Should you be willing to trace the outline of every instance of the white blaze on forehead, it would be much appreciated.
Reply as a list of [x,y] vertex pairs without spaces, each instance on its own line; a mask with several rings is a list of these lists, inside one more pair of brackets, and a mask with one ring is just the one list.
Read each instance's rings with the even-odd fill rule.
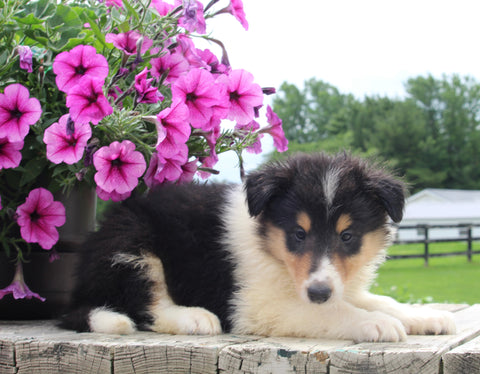
[[340,169],[334,167],[330,167],[326,172],[323,179],[323,188],[324,194],[326,199],[327,207],[331,206],[338,186],[340,171]]

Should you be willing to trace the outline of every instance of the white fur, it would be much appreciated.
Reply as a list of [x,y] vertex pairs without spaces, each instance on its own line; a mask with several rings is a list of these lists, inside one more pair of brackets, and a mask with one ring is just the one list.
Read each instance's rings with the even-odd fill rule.
[[[241,287],[236,293],[232,302],[234,311],[232,319],[234,333],[340,339],[351,339],[355,341],[401,341],[406,339],[406,333],[453,333],[455,329],[451,315],[444,312],[434,312],[431,319],[428,313],[414,311],[413,307],[402,305],[389,298],[377,297],[364,291],[372,277],[374,266],[367,265],[355,279],[360,285],[348,284],[344,294],[340,291],[343,286],[338,284],[340,278],[332,268],[332,264],[323,260],[309,280],[331,281],[337,296],[322,304],[316,304],[305,301],[305,295],[299,294],[285,266],[262,248],[262,243],[257,234],[257,224],[255,219],[249,216],[243,193],[236,189],[227,201],[231,201],[224,211],[224,222],[229,231],[223,241],[236,265],[234,276]],[[381,261],[377,257],[374,262]]]
[[326,198],[327,208],[329,208],[333,202],[337,189],[339,180],[340,170],[332,166],[327,171],[324,176],[323,181],[323,191]]
[[136,331],[135,325],[133,321],[126,315],[116,312],[110,310],[102,307],[103,308],[97,308],[91,311],[89,315],[88,323],[91,331],[93,332],[113,334],[130,334]]
[[310,274],[309,278],[306,280],[302,286],[300,297],[306,302],[310,302],[307,293],[309,288],[312,284],[316,282],[325,283],[329,285],[332,291],[331,299],[341,299],[343,294],[343,284],[340,276],[328,258],[322,258],[319,262],[316,270]]

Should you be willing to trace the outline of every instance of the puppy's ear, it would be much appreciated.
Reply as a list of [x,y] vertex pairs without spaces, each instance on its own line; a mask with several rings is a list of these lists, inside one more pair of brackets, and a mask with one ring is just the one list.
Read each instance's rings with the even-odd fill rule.
[[403,217],[403,212],[405,203],[406,187],[404,183],[390,176],[383,176],[385,177],[375,178],[370,181],[370,187],[381,202],[387,213],[396,224],[401,221]]
[[277,164],[270,164],[257,171],[250,173],[247,177],[244,185],[246,193],[249,212],[252,217],[258,216],[266,207],[272,198],[282,195],[287,191],[291,182],[290,175],[290,170],[287,165]]

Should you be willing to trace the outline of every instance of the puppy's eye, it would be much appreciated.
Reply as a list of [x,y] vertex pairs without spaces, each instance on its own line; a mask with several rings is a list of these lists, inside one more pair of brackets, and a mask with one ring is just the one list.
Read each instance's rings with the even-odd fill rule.
[[340,236],[341,240],[345,243],[349,243],[352,239],[353,238],[353,234],[351,232],[347,231],[343,231]]
[[295,236],[296,240],[300,241],[304,241],[306,238],[306,234],[305,230],[300,227],[297,227],[295,231]]

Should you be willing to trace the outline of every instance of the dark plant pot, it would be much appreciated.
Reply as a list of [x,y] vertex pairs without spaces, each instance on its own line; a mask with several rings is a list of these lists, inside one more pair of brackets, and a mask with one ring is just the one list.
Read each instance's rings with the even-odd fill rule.
[[[68,196],[57,194],[54,199],[62,201],[66,209],[66,224],[59,229],[60,239],[54,248],[60,254],[60,259],[49,263],[49,252],[38,247],[33,248],[27,262],[23,266],[25,282],[31,290],[46,298],[45,302],[35,299],[20,299],[16,300],[10,295],[6,295],[0,302],[0,319],[42,319],[55,317],[60,314],[68,303],[73,286],[73,274],[79,254],[78,250],[86,234],[95,228],[96,194],[94,189],[83,187],[74,189]],[[0,289],[8,286],[12,280],[15,270],[14,263],[7,259],[4,253],[0,251]]]

